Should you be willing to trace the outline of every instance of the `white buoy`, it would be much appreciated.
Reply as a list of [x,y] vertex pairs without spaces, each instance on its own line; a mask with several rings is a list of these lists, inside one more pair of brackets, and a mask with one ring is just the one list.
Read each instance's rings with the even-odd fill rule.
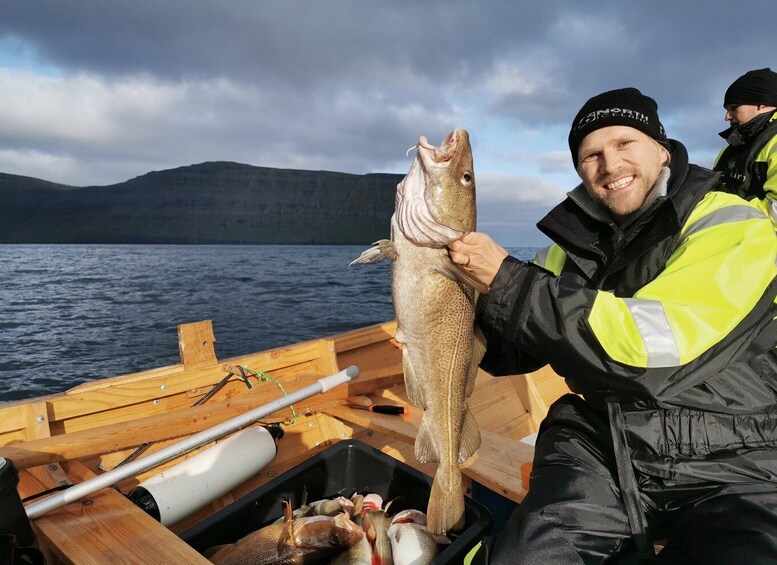
[[275,437],[262,426],[255,426],[241,431],[188,459],[145,480],[129,495],[130,499],[166,526],[173,524],[233,489],[255,475],[275,458],[276,452]]

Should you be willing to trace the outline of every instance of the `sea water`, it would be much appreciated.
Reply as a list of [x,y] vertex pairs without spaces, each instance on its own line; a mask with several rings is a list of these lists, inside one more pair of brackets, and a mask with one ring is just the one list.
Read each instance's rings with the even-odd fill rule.
[[[329,335],[393,319],[389,263],[348,267],[349,263],[359,255],[365,246],[191,245],[0,245],[0,401],[22,399],[66,390],[80,383],[178,363],[177,324],[211,319],[216,337],[215,349],[219,360]],[[521,259],[532,259],[536,248],[510,248],[511,254]]]

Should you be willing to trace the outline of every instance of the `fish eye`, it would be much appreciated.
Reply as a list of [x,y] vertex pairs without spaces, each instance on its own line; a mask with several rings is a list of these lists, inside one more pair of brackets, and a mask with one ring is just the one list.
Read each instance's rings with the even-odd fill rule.
[[338,535],[334,534],[330,536],[329,541],[329,545],[333,547],[336,547],[340,545],[340,539]]

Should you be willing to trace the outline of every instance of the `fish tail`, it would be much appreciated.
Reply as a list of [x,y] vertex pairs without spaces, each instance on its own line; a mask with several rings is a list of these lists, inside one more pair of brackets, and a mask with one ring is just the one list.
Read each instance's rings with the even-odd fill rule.
[[442,466],[438,467],[432,486],[427,511],[427,527],[432,534],[441,535],[450,530],[459,530],[463,528],[465,521],[465,504],[462,483],[462,476],[457,464],[452,464],[447,469]]
[[461,441],[458,456],[458,462],[462,463],[468,459],[481,446],[481,438],[480,429],[470,409],[466,405],[462,430]]

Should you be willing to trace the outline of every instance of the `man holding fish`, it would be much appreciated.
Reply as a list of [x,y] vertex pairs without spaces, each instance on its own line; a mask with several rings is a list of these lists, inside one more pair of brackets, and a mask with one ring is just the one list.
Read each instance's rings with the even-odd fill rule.
[[[767,353],[776,346],[777,242],[770,221],[756,205],[721,191],[719,174],[689,163],[685,146],[666,137],[654,100],[631,87],[603,93],[588,100],[574,119],[569,136],[571,155],[582,182],[537,225],[555,243],[529,264],[511,257],[486,234],[472,232],[449,245],[450,257],[459,268],[491,290],[482,299],[477,320],[489,344],[480,366],[498,376],[526,372],[548,363],[578,395],[564,395],[551,407],[539,433],[528,495],[495,540],[484,545],[475,562],[486,556],[489,563],[599,563],[609,559],[689,563],[777,563],[777,368]],[[656,559],[653,543],[661,538],[667,543]]]

